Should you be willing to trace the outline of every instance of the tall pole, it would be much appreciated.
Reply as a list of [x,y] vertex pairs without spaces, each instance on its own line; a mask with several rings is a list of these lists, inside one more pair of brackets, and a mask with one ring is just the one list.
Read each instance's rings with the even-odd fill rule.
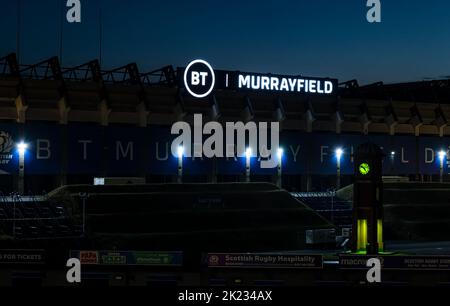
[[102,1],[99,1],[100,8],[99,9],[99,59],[100,67],[102,67],[102,46],[103,32],[102,15]]
[[24,181],[25,155],[28,145],[22,141],[16,145],[18,154],[19,155],[18,184],[17,188],[18,190],[18,194],[23,196],[24,192]]
[[59,7],[60,13],[60,21],[59,19],[60,25],[60,38],[59,55],[59,61],[61,68],[63,65],[63,21],[64,17],[63,12],[63,1],[61,0],[56,0],[60,3]]
[[278,163],[277,170],[277,180],[276,185],[280,188],[282,188],[282,165],[283,149],[279,148],[277,152]]
[[21,59],[20,56],[20,41],[21,17],[21,0],[17,0],[17,20],[16,39],[16,46],[17,60],[20,64]]
[[442,184],[443,180],[443,169],[444,159],[446,156],[446,152],[444,150],[440,150],[438,153],[440,165],[440,181]]
[[179,156],[178,159],[178,174],[177,181],[178,183],[182,183],[183,169],[183,161],[182,156]]
[[390,170],[392,176],[394,173],[395,156],[396,152],[394,151],[392,151],[390,157],[391,165],[391,169]]
[[183,169],[183,159],[184,149],[181,145],[179,148],[178,146],[178,172],[177,181],[178,183],[182,183]]
[[334,225],[334,191],[332,191],[331,194],[331,221]]
[[83,235],[85,234],[86,220],[86,200],[89,196],[89,194],[88,193],[80,192],[79,195],[82,201],[82,231]]
[[16,232],[16,196],[14,195],[11,196],[13,203],[13,231],[12,235],[13,233],[13,238],[15,238]]
[[337,181],[336,185],[336,189],[340,189],[341,181],[341,177],[340,179],[341,173],[341,162],[339,157],[337,160],[337,175],[336,179]]
[[25,160],[24,156],[25,154],[24,150],[19,150],[19,174],[18,187],[18,191],[19,195],[24,195],[24,174]]
[[341,183],[341,158],[343,154],[343,149],[341,148],[337,148],[335,151],[336,158],[337,162],[337,166],[336,189],[340,189]]
[[247,148],[246,153],[245,151],[246,161],[246,176],[245,180],[246,182],[250,182],[250,161],[251,155],[252,153],[250,148]]
[[217,183],[217,160],[215,154],[213,157],[213,162],[212,160],[213,164],[212,171],[213,172],[212,175],[212,183]]

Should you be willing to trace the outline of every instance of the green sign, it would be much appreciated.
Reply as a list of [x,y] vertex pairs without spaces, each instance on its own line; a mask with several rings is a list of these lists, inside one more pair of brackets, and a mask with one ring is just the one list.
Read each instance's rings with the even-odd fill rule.
[[367,175],[370,171],[370,167],[368,163],[361,163],[359,167],[359,172],[363,175]]
[[182,252],[176,252],[168,251],[170,252],[147,251],[71,251],[71,257],[80,258],[81,264],[110,265],[131,265],[154,266],[182,266],[183,262]]

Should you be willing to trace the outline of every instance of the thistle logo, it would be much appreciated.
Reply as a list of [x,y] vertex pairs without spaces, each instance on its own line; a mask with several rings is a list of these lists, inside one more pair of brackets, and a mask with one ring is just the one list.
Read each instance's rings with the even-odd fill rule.
[[197,98],[203,98],[207,96],[211,93],[214,88],[215,82],[215,74],[213,69],[209,63],[203,60],[198,59],[189,63],[184,72],[184,84],[187,91],[193,96]]
[[209,264],[212,265],[218,265],[219,263],[219,257],[215,255],[212,255],[209,259]]
[[9,133],[2,131],[0,131],[0,165],[3,164],[3,165],[7,164],[11,161],[12,157],[12,156],[11,152],[14,147],[14,142],[12,138]]

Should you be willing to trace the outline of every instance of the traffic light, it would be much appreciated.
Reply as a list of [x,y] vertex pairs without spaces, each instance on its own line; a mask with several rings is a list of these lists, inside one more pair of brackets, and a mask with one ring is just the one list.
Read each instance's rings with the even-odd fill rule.
[[354,155],[354,171],[355,175],[353,195],[353,210],[352,251],[357,253],[376,254],[383,251],[383,198],[382,167],[382,161],[384,156],[380,148],[376,145],[372,143],[364,143],[358,147]]

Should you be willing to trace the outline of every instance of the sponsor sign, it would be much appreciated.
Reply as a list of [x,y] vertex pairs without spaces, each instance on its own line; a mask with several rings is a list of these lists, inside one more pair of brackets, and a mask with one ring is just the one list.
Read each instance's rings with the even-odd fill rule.
[[[72,124],[64,128],[57,125],[31,123],[23,126],[24,141],[29,145],[25,155],[25,174],[30,175],[58,175],[62,172],[69,174],[83,174],[95,177],[115,176],[122,177],[141,177],[146,174],[159,175],[177,175],[177,157],[171,154],[171,144],[176,135],[171,135],[169,128],[152,127],[144,128],[122,127],[101,127],[79,124]],[[365,135],[346,134],[338,135],[331,133],[303,133],[296,131],[282,130],[280,134],[280,145],[283,149],[282,171],[284,175],[312,174],[317,175],[335,175],[337,166],[335,152],[336,148],[343,148],[341,160],[341,174],[353,174],[353,153],[359,144],[370,140],[382,147],[384,154],[383,175],[439,174],[439,159],[435,155],[442,149],[447,150],[450,146],[450,137],[411,136],[397,135],[393,137],[385,135]],[[217,175],[240,175],[245,173],[245,157],[218,158],[214,159],[202,157],[183,157],[184,175],[210,175],[215,167]],[[11,147],[10,141],[22,140],[18,132],[18,124],[0,124],[0,131],[3,131],[0,148],[5,153],[0,153],[0,174],[16,174],[19,166],[17,149]],[[276,175],[276,168],[263,169],[260,165],[260,157],[251,157],[251,174],[264,175]],[[449,162],[450,154],[446,154],[444,162],[444,174],[450,173]],[[65,146],[63,138],[68,139]]]
[[266,74],[236,71],[214,70],[210,64],[203,60],[198,59],[189,63],[186,68],[178,68],[179,86],[186,89],[189,94],[196,98],[203,98],[208,96],[214,89],[229,90],[247,92],[269,92],[290,93],[312,95],[335,95],[337,91],[338,83],[337,79],[308,77],[300,76],[290,76],[274,74]]
[[323,259],[322,255],[291,254],[273,254],[241,253],[209,253],[207,256],[207,265],[211,268],[292,268],[315,269],[321,269],[323,266]]
[[44,264],[45,256],[44,250],[0,250],[0,264]]
[[81,264],[88,265],[126,265],[155,266],[182,266],[183,261],[182,252],[165,252],[143,251],[91,251],[75,250],[71,252],[71,257],[78,258],[80,259]]
[[450,256],[433,256],[423,255],[397,256],[393,255],[389,256],[345,255],[341,255],[339,258],[340,269],[367,269],[366,263],[369,258],[379,258],[381,263],[382,269],[401,270],[450,270]]
[[0,127],[0,174],[4,174],[9,173],[1,168],[6,169],[10,168],[14,155],[13,156],[15,144],[11,131],[6,130],[2,130]]

